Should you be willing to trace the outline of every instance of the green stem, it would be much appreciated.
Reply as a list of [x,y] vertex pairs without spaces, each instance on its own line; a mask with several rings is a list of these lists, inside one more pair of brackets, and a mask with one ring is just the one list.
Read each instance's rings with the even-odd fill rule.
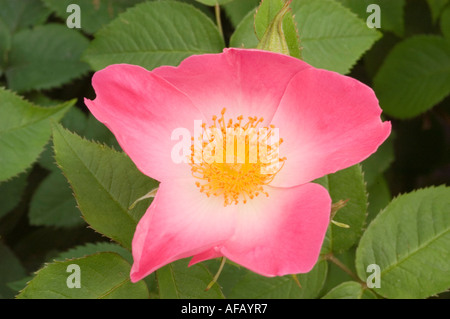
[[132,204],[128,209],[130,210],[134,208],[138,202],[139,202],[145,199],[150,198],[154,198],[158,190],[158,188],[155,188],[145,195],[139,198],[134,202]]
[[226,262],[226,257],[222,257],[222,261],[220,266],[216,274],[213,279],[208,285],[205,290],[206,291],[208,291],[217,281],[221,273]]
[[220,7],[218,3],[216,3],[215,6],[215,13],[217,26],[219,30],[220,34],[222,37],[223,39],[223,31],[221,19]]
[[327,255],[326,254],[325,258],[330,261],[332,262],[341,269],[349,275],[357,282],[363,285],[365,285],[365,283],[358,278],[358,276],[345,265],[332,254],[331,253]]

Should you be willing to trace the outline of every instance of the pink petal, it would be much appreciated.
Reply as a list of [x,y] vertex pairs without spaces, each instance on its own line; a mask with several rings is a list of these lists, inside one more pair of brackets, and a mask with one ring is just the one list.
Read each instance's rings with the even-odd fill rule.
[[326,189],[317,184],[311,183],[291,188],[276,188],[268,187],[270,196],[256,199],[240,206],[238,225],[233,237],[223,244],[221,250],[222,254],[231,260],[255,272],[265,276],[280,276],[288,274],[309,272],[317,261],[330,218],[331,200]]
[[188,57],[177,67],[163,66],[152,71],[162,77],[184,92],[203,113],[208,121],[214,115],[220,115],[221,108],[227,108],[226,118],[235,120],[240,114],[245,117],[252,116],[263,117],[266,121],[265,123],[269,122],[276,110],[287,85],[293,76],[298,72],[311,66],[295,58],[267,51],[235,49],[227,49],[221,54],[210,54]]
[[132,248],[134,263],[131,272],[131,280],[135,282],[143,278],[157,269],[173,261],[202,253],[222,243],[232,235],[235,227],[236,219],[236,208],[232,206],[224,207],[222,197],[208,197],[199,191],[193,179],[182,180],[176,179],[162,182],[151,206],[139,222],[132,243]]
[[191,266],[200,262],[215,258],[222,257],[223,256],[221,252],[219,247],[215,247],[201,253],[197,254],[194,256],[192,258],[189,264],[189,266]]
[[389,135],[391,130],[391,122],[382,122],[380,118],[381,110],[376,97],[372,89],[354,79],[328,71],[310,68],[301,72],[294,77],[288,86],[272,122],[279,130],[279,136],[285,140],[280,149],[280,157],[287,157],[285,165],[277,175],[271,185],[284,187],[288,187],[301,184],[348,167],[362,161],[376,151]]
[[163,79],[138,66],[123,64],[119,65],[112,65],[94,74],[92,82],[97,96],[95,100],[85,100],[86,104],[95,117],[109,128],[116,137],[120,145],[143,173],[161,181],[165,179],[176,177],[191,176],[189,164],[176,164],[171,157],[171,150],[179,140],[171,140],[172,131],[176,128],[185,128],[193,132],[194,120],[203,120],[202,115],[185,95]]

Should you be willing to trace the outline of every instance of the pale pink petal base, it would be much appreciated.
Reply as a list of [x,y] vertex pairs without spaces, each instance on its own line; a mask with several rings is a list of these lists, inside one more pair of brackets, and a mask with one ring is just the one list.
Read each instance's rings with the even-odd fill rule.
[[132,250],[134,261],[131,272],[131,282],[136,282],[161,267],[173,261],[195,255],[222,243],[232,235],[236,225],[236,210],[235,206],[224,207],[222,198],[216,197],[208,197],[199,191],[192,179],[185,180],[175,179],[176,180],[162,182],[151,206],[139,222],[132,243]]

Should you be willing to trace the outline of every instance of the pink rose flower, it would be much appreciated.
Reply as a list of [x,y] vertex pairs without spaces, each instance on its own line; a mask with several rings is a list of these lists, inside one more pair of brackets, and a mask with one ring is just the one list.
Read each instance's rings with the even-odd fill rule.
[[[376,151],[391,132],[390,122],[381,122],[378,101],[372,89],[352,78],[328,71],[315,68],[298,59],[267,51],[226,48],[222,54],[207,54],[188,57],[178,67],[164,66],[150,71],[138,66],[124,64],[112,65],[95,73],[92,82],[97,96],[95,100],[84,100],[95,117],[113,132],[122,148],[143,173],[159,181],[160,185],[154,200],[137,226],[132,244],[134,262],[131,272],[131,279],[134,283],[170,262],[192,256],[191,264],[223,256],[261,275],[274,276],[309,272],[316,263],[330,219],[331,199],[326,189],[310,181],[360,162]],[[212,140],[209,133],[213,128],[225,133],[227,127],[250,132],[244,142],[248,148],[253,138],[261,137],[260,128],[269,135],[276,130],[280,137],[268,147],[270,163],[258,157],[257,161],[249,161],[249,151],[244,153],[245,161],[208,162],[192,149],[184,162],[178,163],[173,160],[172,152],[175,144],[172,134],[177,128],[186,128],[194,137],[194,120],[204,123],[200,137],[193,138],[191,147],[205,145]],[[265,173],[261,171],[275,162],[279,162],[277,168]],[[233,147],[224,145],[224,150],[227,154]]]

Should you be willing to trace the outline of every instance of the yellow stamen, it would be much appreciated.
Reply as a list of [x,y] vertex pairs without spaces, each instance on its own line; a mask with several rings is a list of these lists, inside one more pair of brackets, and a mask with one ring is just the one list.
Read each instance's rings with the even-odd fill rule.
[[265,119],[256,117],[248,117],[248,122],[244,124],[242,115],[238,116],[236,123],[231,119],[226,121],[224,115],[227,108],[222,108],[220,119],[216,116],[212,117],[213,124],[207,128],[206,124],[202,124],[202,133],[198,138],[198,142],[192,141],[190,161],[192,174],[196,179],[195,183],[201,193],[211,196],[222,196],[224,200],[224,206],[247,202],[260,194],[269,195],[264,186],[268,185],[282,168],[286,159],[279,157],[279,146],[283,142],[281,138],[271,144],[270,141],[275,135],[275,126],[263,127],[258,127]]

